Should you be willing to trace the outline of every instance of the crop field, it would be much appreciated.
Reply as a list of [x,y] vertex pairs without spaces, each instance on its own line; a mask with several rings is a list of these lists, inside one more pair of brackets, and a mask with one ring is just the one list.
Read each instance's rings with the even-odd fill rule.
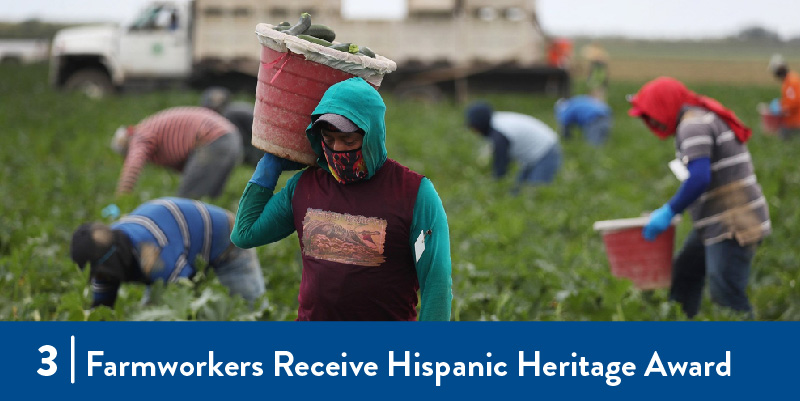
[[[684,320],[676,304],[668,302],[666,289],[642,291],[611,275],[600,235],[591,228],[595,221],[639,216],[664,204],[679,186],[666,165],[674,156],[673,140],[660,141],[638,121],[627,116],[624,95],[635,91],[643,82],[634,78],[625,82],[613,81],[608,95],[615,119],[611,139],[603,148],[593,148],[576,137],[563,143],[565,162],[553,186],[526,189],[518,196],[509,195],[514,174],[501,181],[491,180],[488,160],[481,156],[481,140],[463,127],[463,105],[450,102],[428,103],[403,100],[386,95],[388,156],[431,178],[444,203],[450,226],[453,273],[453,320],[641,321]],[[252,310],[239,299],[231,298],[211,274],[166,287],[157,286],[154,305],[139,306],[144,286],[124,284],[115,308],[88,309],[91,299],[86,272],[81,272],[68,258],[71,232],[84,221],[104,220],[100,210],[109,203],[117,203],[125,214],[143,201],[176,193],[179,176],[159,168],[146,167],[133,194],[115,200],[114,191],[123,160],[108,147],[112,132],[121,124],[131,124],[166,107],[198,104],[198,91],[128,94],[98,101],[54,91],[47,86],[47,66],[0,66],[0,288],[0,320],[294,320],[301,267],[297,235],[257,249],[267,284],[267,293]],[[688,85],[693,90],[719,99],[755,130],[749,145],[759,179],[769,203],[774,232],[757,250],[749,288],[757,320],[800,320],[800,169],[797,162],[800,140],[787,142],[760,132],[756,103],[776,97],[779,85],[721,84],[713,81]],[[532,114],[554,127],[553,106],[556,98],[538,94],[497,94],[482,96],[500,109]],[[233,210],[253,169],[240,165],[215,204]],[[740,320],[739,316],[712,305],[706,293],[698,320]],[[689,217],[679,224],[676,250],[691,226]]]
[[[772,54],[779,53],[785,57],[790,66],[800,65],[800,52],[797,45],[793,43],[742,41],[731,39],[696,41],[657,41],[607,38],[596,42],[609,53],[609,68],[611,79],[618,81],[635,82],[645,81],[661,75],[671,76],[690,84],[711,83],[730,85],[748,85],[773,86],[777,83],[774,78],[767,70],[767,63]],[[574,41],[576,67],[579,76],[584,76],[581,72],[581,50],[588,42],[585,38]]]

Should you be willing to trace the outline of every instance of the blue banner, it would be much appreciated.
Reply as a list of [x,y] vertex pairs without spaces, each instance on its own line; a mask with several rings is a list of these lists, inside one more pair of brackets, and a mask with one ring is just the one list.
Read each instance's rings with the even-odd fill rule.
[[573,399],[579,397],[649,400],[705,397],[743,399],[750,397],[797,397],[794,380],[799,374],[798,322],[446,322],[442,323],[268,322],[1,322],[4,349],[0,371],[4,399],[84,398],[126,399],[188,397],[205,400],[218,398],[295,399],[448,399],[453,396],[471,400],[504,397]]

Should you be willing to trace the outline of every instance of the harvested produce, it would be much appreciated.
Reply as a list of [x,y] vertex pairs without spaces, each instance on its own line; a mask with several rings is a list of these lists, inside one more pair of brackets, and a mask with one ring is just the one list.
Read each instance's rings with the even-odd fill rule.
[[324,25],[317,24],[313,24],[303,33],[308,35],[331,42],[333,42],[336,36],[334,31],[330,28]]
[[298,38],[306,40],[313,43],[319,44],[319,45],[331,47],[332,43],[330,41],[310,35],[306,34],[301,34],[303,35],[297,35]]
[[358,48],[358,53],[362,54],[369,57],[373,58],[375,57],[375,53],[369,48],[365,46],[363,46]]
[[361,46],[351,43],[335,43],[336,34],[331,28],[325,25],[311,23],[311,14],[304,12],[296,24],[292,25],[288,22],[284,21],[274,26],[273,29],[280,31],[286,34],[296,36],[301,39],[336,50],[352,54],[362,55],[371,58],[375,58],[375,54],[372,50],[365,46]]
[[286,34],[293,35],[299,35],[304,33],[311,25],[311,17],[309,13],[302,13],[298,22],[285,31]]
[[356,54],[359,50],[359,48],[357,45],[349,43],[338,43],[330,46],[333,49],[338,50],[344,52],[348,52],[352,54]]

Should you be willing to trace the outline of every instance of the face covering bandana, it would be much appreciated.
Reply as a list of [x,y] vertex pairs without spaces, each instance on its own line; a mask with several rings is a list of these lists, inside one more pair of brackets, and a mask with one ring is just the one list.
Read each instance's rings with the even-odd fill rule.
[[332,150],[322,141],[324,152],[332,175],[340,184],[347,184],[357,182],[367,177],[367,171],[366,164],[364,160],[361,148],[353,150],[336,152]]

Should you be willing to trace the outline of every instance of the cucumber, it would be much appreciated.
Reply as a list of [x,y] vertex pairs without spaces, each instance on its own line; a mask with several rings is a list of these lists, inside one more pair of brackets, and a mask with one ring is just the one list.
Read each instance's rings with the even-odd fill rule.
[[358,54],[362,54],[366,56],[371,58],[375,58],[375,54],[372,50],[365,46],[361,46],[363,47],[359,47]]
[[311,25],[311,17],[309,13],[303,12],[298,22],[287,30],[283,32],[290,35],[299,35],[304,33]]
[[283,32],[290,28],[291,26],[291,24],[289,22],[285,21],[283,21],[273,27],[274,30],[278,31]]
[[336,36],[334,31],[328,27],[324,25],[317,24],[313,24],[303,33],[308,35],[331,42],[333,42]]
[[331,48],[339,51],[346,52],[353,54],[357,53],[359,49],[360,48],[356,45],[351,43],[340,43],[330,46]]
[[302,35],[297,35],[298,38],[303,39],[307,41],[321,45],[326,47],[331,46],[331,42],[306,34],[300,34]]

